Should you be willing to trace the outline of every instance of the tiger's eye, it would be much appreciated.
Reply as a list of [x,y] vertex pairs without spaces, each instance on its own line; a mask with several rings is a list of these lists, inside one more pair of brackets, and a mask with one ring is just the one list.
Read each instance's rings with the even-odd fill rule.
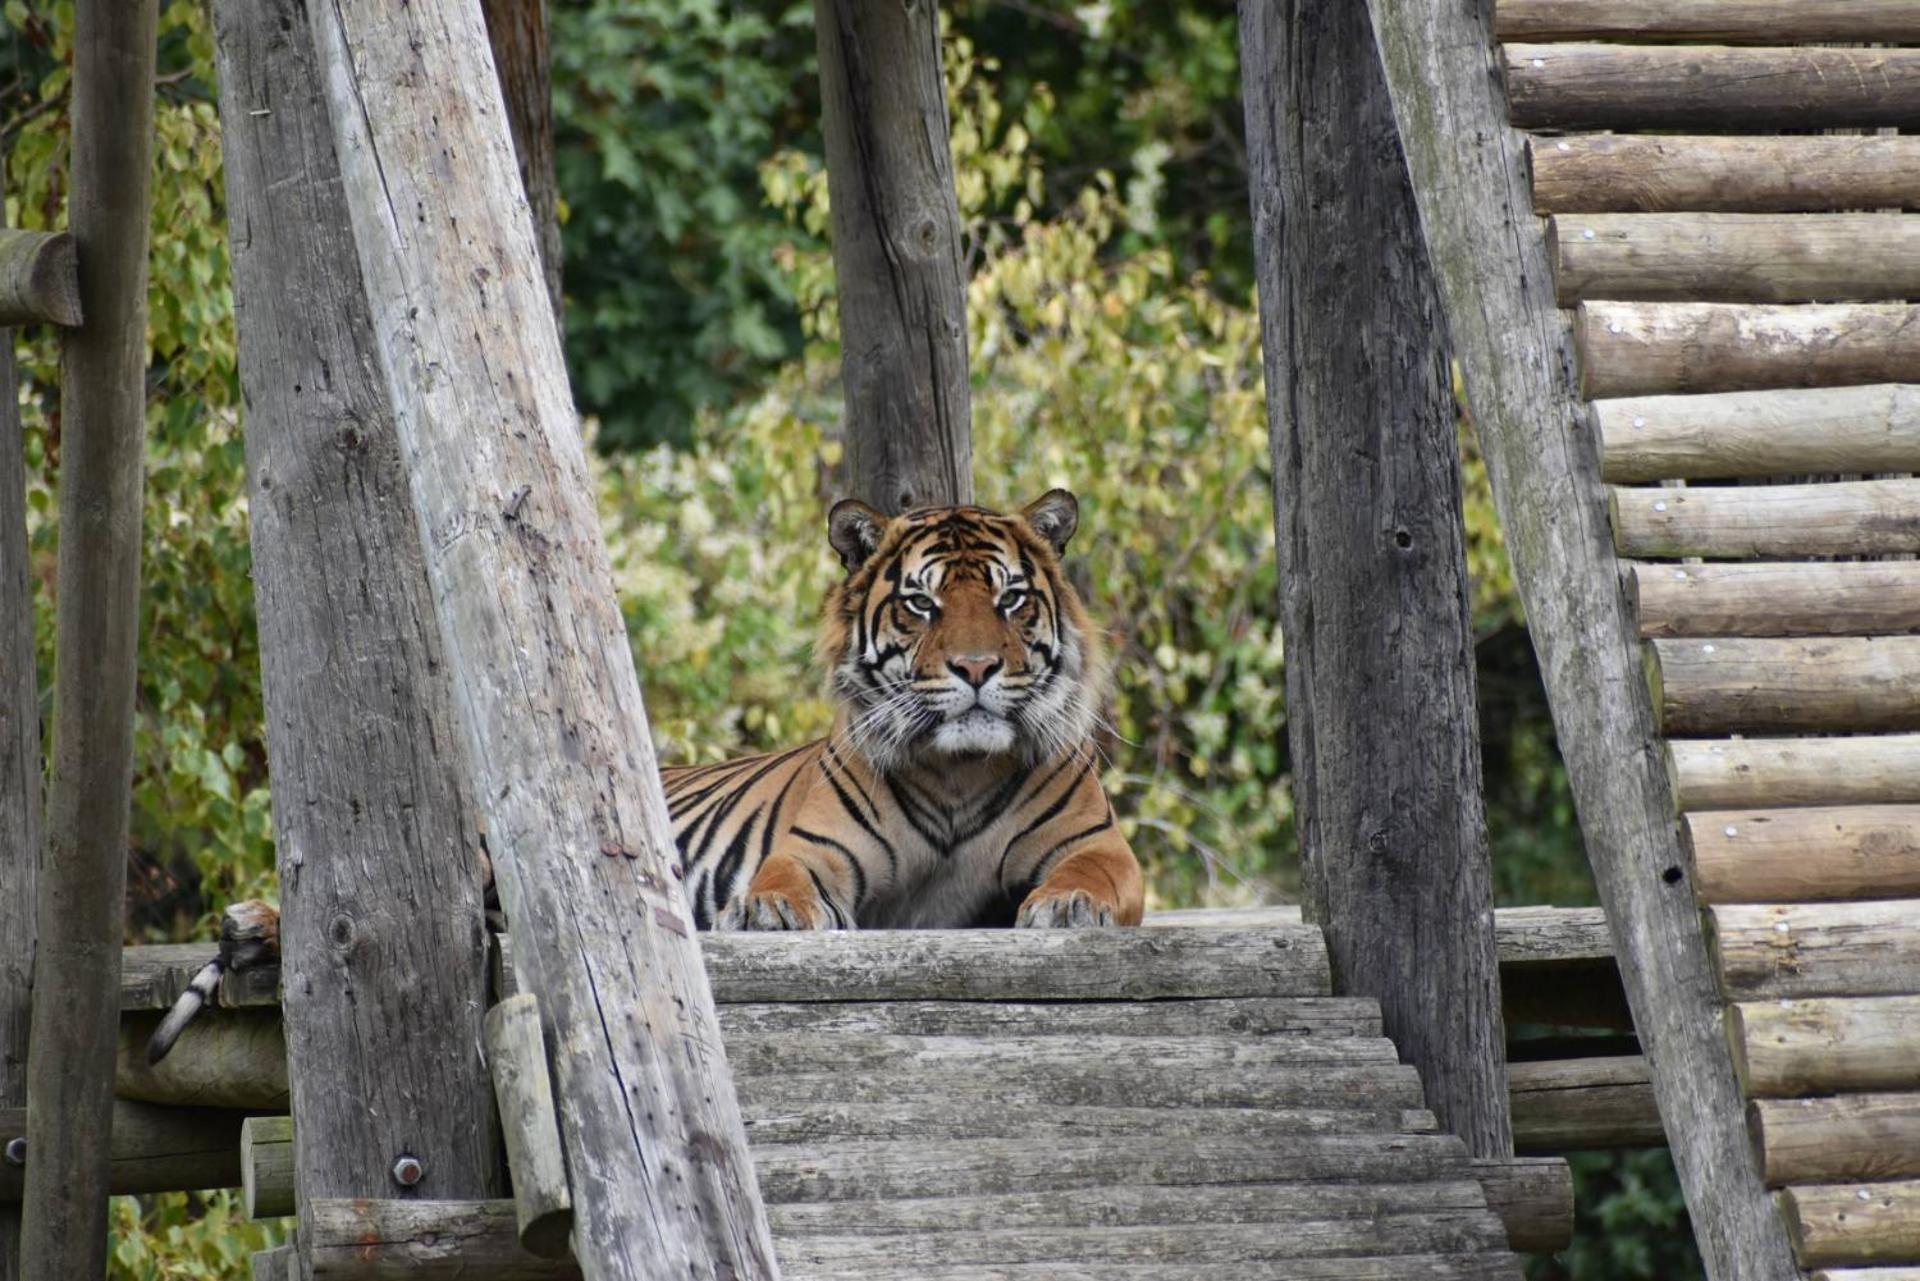
[[1007,592],[1000,598],[999,605],[1002,612],[1009,615],[1019,610],[1027,602],[1028,594],[1025,590],[1016,589]]
[[930,596],[920,593],[909,593],[902,596],[902,602],[909,611],[920,617],[931,617],[935,607],[935,603]]

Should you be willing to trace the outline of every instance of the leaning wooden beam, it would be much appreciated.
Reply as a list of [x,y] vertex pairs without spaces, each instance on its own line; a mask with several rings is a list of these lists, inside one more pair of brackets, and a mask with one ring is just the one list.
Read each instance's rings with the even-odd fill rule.
[[1677,478],[1765,477],[1799,473],[1885,472],[1920,470],[1920,387],[1909,383],[1871,386],[1736,392],[1713,395],[1628,397],[1594,402],[1592,411],[1602,450],[1603,479],[1615,482],[1641,482]]
[[572,1201],[555,1112],[555,1106],[537,1001],[530,995],[520,994],[505,998],[490,1010],[486,1022],[486,1046],[508,1155],[519,1242],[529,1253],[555,1259],[566,1255],[573,1226]]
[[[1890,208],[1920,209],[1920,137],[1894,135],[1704,136],[1583,134],[1557,138],[1530,138],[1526,146],[1532,172],[1534,207],[1538,213],[1697,211],[1780,213]],[[1800,0],[1787,0],[1804,11]]]
[[1696,892],[1703,904],[1804,902],[1882,898],[1920,898],[1920,805],[1706,811],[1684,815],[1683,834],[1692,859]]
[[1757,806],[1840,805],[1920,802],[1920,734],[1822,738],[1726,739],[1669,742],[1664,749],[1679,811]]
[[478,6],[451,0],[419,0],[399,11],[380,0],[340,0],[309,8],[381,371],[393,407],[458,716],[503,905],[522,941],[521,972],[550,1026],[562,1128],[576,1199],[575,1243],[592,1277],[772,1276],[776,1268],[701,955],[674,879],[675,853],[642,698],[597,516],[596,496],[528,215]]
[[1828,0],[1813,6],[1802,0],[1498,0],[1495,12],[1496,34],[1503,40],[1656,40],[1773,45],[1809,42],[1920,43],[1920,16],[1906,0]]
[[[166,1191],[193,1191],[237,1186],[241,1173],[240,1135],[245,1113],[236,1110],[168,1107],[117,1099],[112,1106],[112,1139],[108,1183],[112,1195],[138,1195]],[[22,1167],[0,1159],[0,1206],[19,1203],[24,1181]],[[25,1108],[0,1108],[0,1150],[26,1133]],[[26,1165],[31,1166],[34,1153],[29,1145]]]
[[1920,119],[1920,49],[1775,48],[1510,43],[1504,46],[1504,76],[1516,126],[1532,129],[1742,129],[1903,126]]
[[1857,561],[1825,563],[1631,564],[1626,567],[1626,586],[1643,637],[1672,637],[1830,635],[1892,635],[1920,631],[1920,561]]
[[1899,301],[1920,296],[1920,215],[1659,213],[1560,215],[1549,220],[1548,237],[1560,304],[1567,307],[1588,299],[1659,301],[1786,302]]
[[1888,555],[1920,551],[1920,480],[1892,479],[1803,485],[1670,488],[1612,488],[1608,496],[1617,552],[1623,557],[1789,558],[1843,555]]
[[[403,1153],[421,1163],[437,1196],[485,1198],[505,1192],[490,1083],[480,1046],[487,989],[480,821],[466,768],[387,388],[382,384],[321,82],[301,0],[217,0],[214,10],[248,470],[252,550],[269,763],[280,793],[305,799],[273,810],[282,891],[281,940],[286,993],[285,1044],[238,1046],[208,1073],[174,1063],[212,1051],[214,1039],[190,1028],[147,1088],[232,1074],[271,1088],[270,1057],[301,1125],[300,1188],[307,1197],[393,1195],[395,1160]],[[228,978],[222,1004],[244,1001],[244,970]]]
[[1450,332],[1554,714],[1589,856],[1614,935],[1620,974],[1630,998],[1707,1273],[1715,1281],[1799,1281],[1788,1241],[1766,1193],[1741,1117],[1742,1103],[1726,1044],[1717,1031],[1713,973],[1689,887],[1665,876],[1681,864],[1650,704],[1635,671],[1635,628],[1619,589],[1602,495],[1579,395],[1568,376],[1574,357],[1566,322],[1555,304],[1543,237],[1534,234],[1524,154],[1495,71],[1488,3],[1433,5],[1421,0],[1369,0],[1427,243],[1437,270]]
[[1591,302],[1578,307],[1575,329],[1584,395],[1592,399],[1683,392],[1719,392],[1791,387],[1824,387],[1901,382],[1920,367],[1920,308],[1887,303],[1783,306],[1707,303]]
[[25,1277],[99,1277],[106,1272],[111,1106],[131,789],[141,542],[146,356],[146,298],[157,0],[81,0],[74,15],[69,224],[77,246],[84,327],[64,333],[55,692],[45,846],[39,879],[38,939],[28,1064],[29,1148],[22,1256]]
[[1707,915],[1725,997],[1732,1001],[1840,996],[1896,996],[1920,991],[1920,900],[1889,900],[1859,903],[1771,905],[1731,905],[1708,908]]
[[1836,1092],[1901,1090],[1920,1091],[1920,1058],[1911,1051],[1920,1035],[1920,995],[1767,1001],[1737,1004],[1728,1009],[1728,1034],[1746,1093],[1756,1097],[1785,1097]]
[[1672,735],[1781,732],[1902,731],[1920,730],[1920,635],[1869,638],[1668,640],[1648,641],[1646,671],[1662,727]]
[[937,6],[851,0],[817,0],[814,7],[841,341],[849,493],[887,513],[918,506],[971,503],[973,494],[966,278],[951,156]]
[[1508,1071],[1514,1117],[1515,1150],[1523,1154],[1554,1154],[1579,1150],[1662,1146],[1667,1142],[1645,1059],[1635,1055],[1609,1057],[1510,1062]]
[[558,210],[551,80],[551,49],[547,0],[483,0],[482,5],[492,56],[506,110],[523,189],[532,214],[545,282],[556,320],[564,329],[563,262]]
[[83,316],[79,289],[76,246],[72,234],[0,229],[0,327],[44,322],[69,327],[81,325]]
[[1920,1094],[1852,1094],[1838,1097],[1755,1101],[1749,1105],[1749,1124],[1762,1157],[1766,1179],[1774,1185],[1920,1177]]
[[1798,1255],[1804,1265],[1859,1264],[1920,1258],[1920,1180],[1862,1185],[1855,1183],[1790,1187],[1778,1195]]

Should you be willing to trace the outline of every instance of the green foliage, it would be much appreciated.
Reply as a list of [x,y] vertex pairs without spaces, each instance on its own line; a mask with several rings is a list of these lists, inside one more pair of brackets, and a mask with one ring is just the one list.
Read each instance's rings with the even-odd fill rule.
[[1575,1181],[1576,1235],[1572,1246],[1557,1257],[1532,1259],[1527,1270],[1530,1281],[1683,1281],[1704,1276],[1671,1159],[1665,1150],[1575,1154],[1569,1158]]
[[287,1234],[280,1220],[249,1221],[238,1192],[219,1191],[202,1194],[171,1193],[144,1197],[119,1197],[111,1202],[110,1229],[114,1239],[109,1259],[108,1281],[244,1281],[252,1275],[251,1254],[282,1244]]

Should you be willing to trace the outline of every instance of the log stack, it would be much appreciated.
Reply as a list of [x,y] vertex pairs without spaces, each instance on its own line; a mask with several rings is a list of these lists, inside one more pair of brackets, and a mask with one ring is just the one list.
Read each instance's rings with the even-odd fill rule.
[[1753,1142],[1802,1266],[1814,1276],[1920,1278],[1920,683],[1920,433],[1920,138],[1899,133],[1920,123],[1920,5],[1892,0],[1500,0],[1495,16],[1513,121],[1523,129],[1559,303],[1570,315],[1624,589],[1637,614],[1651,701],[1665,741],[1685,865],[1653,870],[1670,884],[1690,883],[1714,955]]

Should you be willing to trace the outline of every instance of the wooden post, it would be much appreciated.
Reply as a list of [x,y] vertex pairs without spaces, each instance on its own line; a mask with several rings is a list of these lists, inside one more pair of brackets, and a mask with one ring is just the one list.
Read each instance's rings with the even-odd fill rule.
[[658,771],[538,255],[478,7],[452,0],[419,0],[399,10],[379,0],[328,0],[309,9],[382,376],[393,407],[456,705],[503,904],[521,942],[520,973],[549,1023],[564,1140],[576,1194],[575,1244],[587,1278],[773,1277],[776,1266],[705,972],[675,877],[678,869]]
[[816,0],[815,11],[842,347],[848,489],[851,494],[891,514],[918,506],[971,503],[972,494],[966,279],[949,144],[949,124],[939,48],[938,5],[885,0]]
[[[484,1198],[503,1194],[497,1128],[481,1041],[487,986],[481,822],[471,789],[387,390],[381,378],[312,42],[300,0],[219,0],[215,7],[225,162],[246,433],[254,569],[270,764],[282,802],[274,808],[281,889],[287,1066],[301,1139],[297,1156],[302,1207],[313,1197]],[[391,1173],[400,1156],[416,1157],[426,1173],[414,1186],[397,1186]]]
[[523,186],[533,217],[544,275],[557,324],[563,322],[562,248],[560,238],[551,97],[551,60],[547,0],[482,0],[485,20]]
[[1668,875],[1682,864],[1631,618],[1619,590],[1593,444],[1573,385],[1571,335],[1554,302],[1544,237],[1532,213],[1522,143],[1510,130],[1494,60],[1488,0],[1369,0],[1426,240],[1546,684],[1586,843],[1708,1275],[1718,1281],[1789,1281],[1797,1275],[1783,1226],[1771,1206],[1745,1132],[1741,1100],[1719,1022],[1715,984],[1686,877]]
[[32,1278],[99,1277],[106,1271],[107,1182],[132,771],[145,410],[147,264],[157,0],[80,0],[75,10],[70,225],[77,246],[84,327],[67,332],[64,343],[57,591],[58,611],[51,775],[38,909],[38,947],[28,1069],[28,1148],[22,1272]]
[[1247,0],[1241,6],[1242,45],[1288,675],[1288,721],[1309,915],[1326,928],[1337,992],[1380,998],[1388,1034],[1421,1075],[1429,1107],[1482,1158],[1511,1154],[1487,836],[1483,808],[1456,421],[1442,321],[1365,9],[1339,0],[1293,4]]

